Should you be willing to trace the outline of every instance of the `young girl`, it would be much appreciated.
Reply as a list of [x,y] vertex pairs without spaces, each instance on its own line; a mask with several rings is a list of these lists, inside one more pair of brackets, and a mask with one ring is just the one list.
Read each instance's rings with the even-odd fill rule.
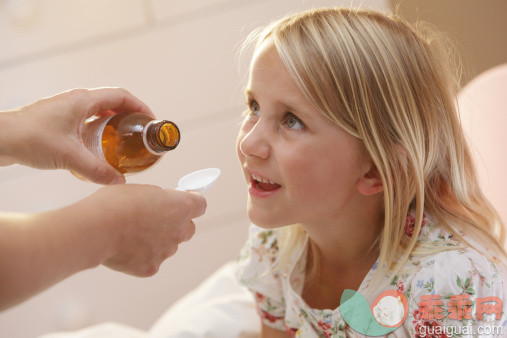
[[292,335],[337,337],[360,336],[346,322],[340,311],[340,300],[344,289],[358,290],[370,304],[385,290],[398,290],[407,299],[406,319],[390,336],[407,337],[479,334],[494,329],[507,331],[506,303],[504,233],[502,222],[480,190],[469,150],[456,111],[457,78],[450,72],[450,61],[428,30],[416,29],[400,19],[372,11],[332,8],[312,10],[292,15],[271,24],[258,35],[246,92],[248,107],[237,141],[237,151],[249,189],[248,214],[253,224],[249,240],[240,257],[238,275],[240,282],[254,293],[262,323],[262,337],[274,337]]

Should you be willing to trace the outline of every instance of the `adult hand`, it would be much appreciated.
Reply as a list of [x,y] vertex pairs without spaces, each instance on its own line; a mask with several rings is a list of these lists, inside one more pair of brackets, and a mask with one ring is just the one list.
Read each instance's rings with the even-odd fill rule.
[[103,264],[108,267],[126,273],[138,276],[151,276],[157,272],[161,263],[167,258],[175,254],[180,243],[189,240],[195,232],[195,226],[192,220],[204,214],[206,207],[206,201],[202,195],[195,193],[167,190],[154,186],[129,184],[105,187],[81,202],[83,212],[88,204],[89,211],[97,213],[94,218],[99,226],[109,230],[109,236],[102,237],[108,240],[106,244],[107,250]]
[[205,213],[206,201],[201,194],[163,189],[155,186],[126,184],[103,187],[87,198],[64,208],[30,215],[16,214],[0,214],[0,311],[16,304],[38,293],[77,272],[103,264],[112,269],[138,276],[151,276],[157,272],[161,263],[176,252],[178,244],[189,239],[194,234],[195,226],[192,220]]
[[0,165],[16,163],[39,169],[64,169],[71,170],[91,181],[102,184],[125,183],[124,177],[106,162],[92,154],[82,143],[82,130],[84,121],[94,115],[102,116],[124,112],[139,112],[154,116],[148,106],[124,89],[120,88],[100,88],[96,89],[75,89],[47,98],[17,109],[0,113],[0,139]]

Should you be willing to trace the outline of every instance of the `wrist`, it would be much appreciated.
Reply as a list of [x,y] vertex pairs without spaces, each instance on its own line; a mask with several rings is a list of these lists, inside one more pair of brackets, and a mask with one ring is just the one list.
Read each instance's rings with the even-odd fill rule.
[[58,239],[69,246],[62,249],[62,254],[72,257],[68,262],[75,267],[75,272],[88,269],[94,268],[102,264],[110,255],[110,246],[108,245],[110,236],[108,232],[108,228],[104,221],[99,219],[94,211],[89,209],[85,200],[64,208],[47,212],[45,216],[46,220],[52,223],[55,229],[54,233],[58,234]]
[[113,255],[116,247],[117,239],[117,232],[114,228],[115,224],[107,212],[101,212],[101,210],[97,210],[97,203],[94,202],[92,195],[66,208],[65,212],[69,214],[70,224],[75,224],[78,229],[82,242],[85,246],[83,250],[85,258],[84,263],[85,269],[94,268],[102,264]]
[[19,124],[18,111],[16,110],[12,110],[8,111],[4,111],[0,112],[0,166],[4,166],[12,164],[17,163],[16,155],[18,151],[17,149],[22,142],[21,136],[18,129]]

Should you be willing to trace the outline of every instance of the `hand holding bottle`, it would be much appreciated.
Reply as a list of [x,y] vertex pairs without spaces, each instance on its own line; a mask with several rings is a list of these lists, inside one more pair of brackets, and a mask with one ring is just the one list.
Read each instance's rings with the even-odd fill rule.
[[148,106],[124,89],[120,88],[99,88],[97,89],[78,89],[67,91],[20,108],[5,112],[0,112],[0,126],[2,130],[0,137],[0,165],[6,165],[16,163],[40,169],[66,169],[75,172],[91,181],[102,184],[125,183],[124,176],[106,162],[93,154],[83,145],[82,140],[83,126],[86,119],[94,115],[103,116],[126,112],[138,112],[154,117]]
[[173,122],[165,120],[156,120],[152,117],[142,113],[130,112],[105,117],[88,119],[84,124],[82,137],[84,145],[96,156],[106,161],[122,174],[133,174],[147,169],[152,166],[167,152],[176,148],[180,140],[180,132],[177,126]]
[[[196,229],[192,219],[202,216],[207,206],[203,196],[195,193],[164,189],[148,185],[123,184],[104,187],[85,199],[63,208],[34,214],[0,213],[0,311],[24,300],[75,273],[102,264],[116,270],[139,276],[152,276],[165,259],[176,252],[178,244],[191,238]],[[123,172],[136,172],[153,165],[164,152],[174,148],[179,140],[179,129],[168,121],[153,121],[154,116],[145,104],[123,89],[117,88],[71,90],[17,109],[0,113],[0,165],[19,164],[41,169],[63,169],[70,170],[96,183],[110,184],[124,182]],[[117,148],[104,143],[119,140],[102,134],[102,158],[85,146],[83,137],[89,126],[85,121],[95,115],[110,124],[101,124],[107,132],[129,138],[135,134],[135,142]],[[121,160],[116,168],[113,155],[125,150],[127,156]],[[127,131],[134,125],[129,122],[133,117],[142,124],[134,124],[135,133]],[[113,114],[111,120],[102,118]],[[117,143],[125,143],[123,138]]]

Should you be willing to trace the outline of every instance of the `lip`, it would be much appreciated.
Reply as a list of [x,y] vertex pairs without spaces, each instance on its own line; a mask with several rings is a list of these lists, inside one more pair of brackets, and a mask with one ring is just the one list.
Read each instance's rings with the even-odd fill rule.
[[267,198],[271,197],[276,194],[281,190],[281,186],[274,190],[270,191],[265,191],[258,188],[257,187],[255,183],[256,182],[252,177],[252,175],[271,181],[270,179],[259,173],[248,168],[244,168],[249,175],[250,180],[249,189],[249,194],[254,197],[259,198]]
[[266,180],[279,184],[279,183],[273,180],[272,180],[264,175],[247,167],[244,167],[245,171],[250,175],[248,175],[251,180],[253,174],[253,176],[256,176]]

